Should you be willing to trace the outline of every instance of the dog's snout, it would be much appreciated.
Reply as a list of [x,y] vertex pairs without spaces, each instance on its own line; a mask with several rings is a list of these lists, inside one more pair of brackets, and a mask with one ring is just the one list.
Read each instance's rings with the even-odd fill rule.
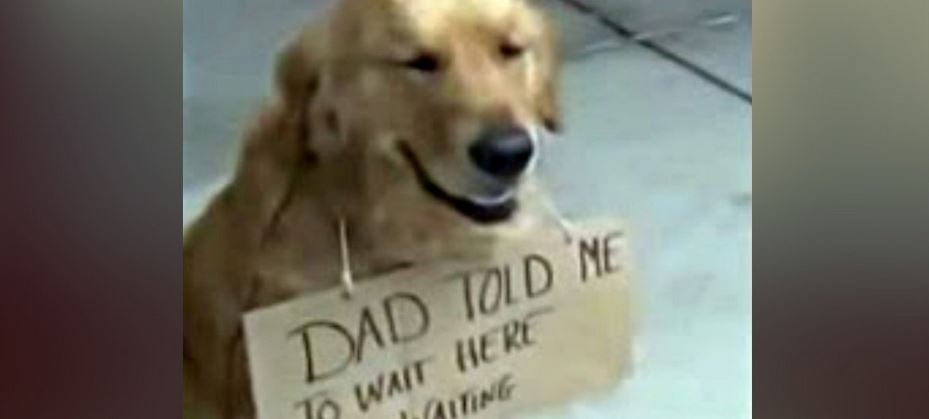
[[497,177],[510,178],[521,174],[527,167],[534,153],[534,145],[530,133],[524,129],[516,127],[487,129],[470,148],[469,153],[475,165],[486,173]]

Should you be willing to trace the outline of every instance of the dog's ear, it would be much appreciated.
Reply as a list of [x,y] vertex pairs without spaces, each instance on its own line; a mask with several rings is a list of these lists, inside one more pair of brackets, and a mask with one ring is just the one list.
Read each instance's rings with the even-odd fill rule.
[[308,148],[309,128],[309,112],[317,87],[320,69],[305,31],[289,41],[279,54],[275,62],[274,86],[278,97],[263,106],[255,120],[246,133],[246,140],[233,183],[235,192],[231,196],[237,206],[251,222],[248,231],[258,243],[276,223],[279,215],[288,204],[289,196],[299,173],[309,163],[315,163],[316,155]]
[[[556,78],[554,76],[545,81],[535,99],[537,110],[546,129],[554,133],[560,133],[563,129],[562,114],[559,95]],[[554,75],[558,75],[555,71]]]
[[285,106],[291,110],[304,110],[314,94],[318,86],[319,74],[319,58],[315,56],[314,49],[307,31],[302,31],[284,47],[277,57],[275,72],[275,84],[279,95]]
[[312,161],[317,160],[331,141],[326,141],[326,131],[312,127],[325,127],[324,123],[334,120],[333,112],[321,104],[326,100],[322,97],[325,89],[324,72],[326,67],[325,38],[326,34],[325,27],[319,24],[312,24],[307,26],[282,49],[277,58],[275,69],[275,84],[282,110],[288,117],[293,134],[299,141],[305,157]]
[[537,62],[533,70],[538,73],[531,78],[537,85],[533,86],[535,107],[546,128],[550,131],[557,133],[562,132],[563,124],[560,97],[560,74],[561,62],[560,51],[556,31],[551,23],[545,18],[545,34],[543,38],[541,50],[537,57]]

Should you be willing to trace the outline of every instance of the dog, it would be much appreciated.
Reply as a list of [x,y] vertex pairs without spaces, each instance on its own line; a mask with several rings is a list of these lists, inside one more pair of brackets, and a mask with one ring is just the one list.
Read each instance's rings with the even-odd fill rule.
[[254,418],[241,321],[243,312],[338,285],[341,277],[346,283],[427,261],[479,259],[493,253],[497,245],[541,226],[546,210],[543,194],[532,175],[543,134],[561,131],[558,91],[559,56],[554,28],[542,12],[526,0],[340,0],[322,20],[308,24],[279,52],[275,73],[276,95],[263,106],[246,134],[240,160],[230,183],[212,200],[203,214],[184,233],[183,265],[184,297],[183,354],[185,417],[200,409],[207,417]]

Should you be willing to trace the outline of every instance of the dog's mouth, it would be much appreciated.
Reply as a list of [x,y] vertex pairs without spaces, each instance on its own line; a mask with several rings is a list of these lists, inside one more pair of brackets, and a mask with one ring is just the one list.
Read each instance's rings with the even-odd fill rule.
[[518,203],[513,192],[509,191],[494,197],[459,197],[448,192],[431,179],[413,151],[407,144],[400,142],[398,145],[401,152],[412,168],[419,184],[426,193],[436,199],[448,205],[459,213],[475,222],[483,224],[491,224],[506,221],[511,217],[518,207]]

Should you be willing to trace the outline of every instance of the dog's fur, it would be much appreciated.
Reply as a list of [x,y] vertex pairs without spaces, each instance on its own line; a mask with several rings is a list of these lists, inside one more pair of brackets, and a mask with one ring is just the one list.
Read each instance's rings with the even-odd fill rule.
[[[186,414],[195,405],[205,407],[213,415],[226,418],[253,418],[240,319],[245,311],[337,285],[339,269],[337,221],[343,219],[348,230],[352,270],[358,278],[428,260],[485,256],[502,237],[528,231],[539,209],[531,179],[522,179],[517,190],[520,209],[506,222],[487,224],[475,222],[424,192],[402,147],[415,157],[429,176],[443,187],[460,194],[479,192],[479,185],[463,151],[482,126],[499,122],[555,130],[560,126],[556,94],[557,60],[553,31],[542,15],[522,0],[342,0],[325,19],[304,29],[280,54],[276,73],[277,96],[262,108],[248,135],[235,176],[184,236],[184,314],[183,359]],[[435,72],[412,67],[425,50],[438,62],[419,63],[419,67],[439,64]],[[523,49],[518,55],[500,49],[509,46]]]

